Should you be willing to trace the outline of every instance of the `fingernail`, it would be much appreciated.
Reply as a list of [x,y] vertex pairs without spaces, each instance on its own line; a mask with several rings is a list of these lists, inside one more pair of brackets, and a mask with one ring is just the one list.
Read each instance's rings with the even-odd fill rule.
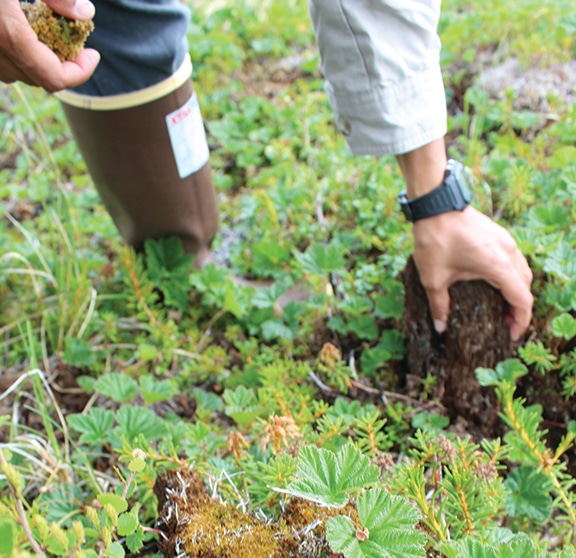
[[85,20],[89,20],[93,18],[95,14],[95,7],[93,3],[88,0],[76,0],[76,11],[78,19]]
[[441,334],[445,332],[447,326],[446,321],[447,320],[434,319],[433,321],[436,332]]

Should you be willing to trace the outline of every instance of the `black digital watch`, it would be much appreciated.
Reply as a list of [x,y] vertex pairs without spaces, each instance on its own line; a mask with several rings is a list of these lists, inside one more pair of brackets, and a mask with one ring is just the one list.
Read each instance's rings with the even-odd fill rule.
[[473,181],[471,174],[463,164],[456,160],[450,159],[447,164],[444,180],[439,186],[422,196],[412,199],[407,199],[407,192],[403,191],[398,197],[398,201],[406,218],[411,222],[452,211],[462,211],[469,205],[473,197],[473,191],[472,187]]

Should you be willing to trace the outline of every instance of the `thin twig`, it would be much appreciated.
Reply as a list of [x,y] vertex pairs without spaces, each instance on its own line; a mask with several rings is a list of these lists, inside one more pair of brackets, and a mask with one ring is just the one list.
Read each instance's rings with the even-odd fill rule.
[[211,331],[212,326],[217,322],[219,318],[223,316],[227,311],[225,308],[222,308],[212,317],[205,328],[202,336],[198,344],[198,352],[201,352],[204,346],[204,343]]
[[327,393],[331,393],[334,391],[330,387],[323,383],[320,379],[315,373],[311,371],[309,374],[309,376],[318,387],[323,391]]
[[164,540],[168,540],[168,536],[165,532],[158,529],[153,528],[145,526],[141,526],[142,531],[154,533],[160,535]]

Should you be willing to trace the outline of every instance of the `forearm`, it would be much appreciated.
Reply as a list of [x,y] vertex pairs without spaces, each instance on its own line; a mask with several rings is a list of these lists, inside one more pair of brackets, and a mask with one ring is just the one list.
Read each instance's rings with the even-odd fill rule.
[[445,148],[444,138],[440,138],[410,152],[397,155],[396,158],[406,182],[406,187],[409,199],[420,197],[440,185],[443,179],[446,168],[447,160]]

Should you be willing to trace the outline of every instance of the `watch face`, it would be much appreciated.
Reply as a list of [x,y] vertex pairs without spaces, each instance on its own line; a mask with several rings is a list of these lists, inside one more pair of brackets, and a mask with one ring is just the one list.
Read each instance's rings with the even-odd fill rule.
[[473,198],[473,188],[474,178],[469,169],[464,165],[458,161],[454,161],[450,169],[453,173],[460,190],[463,199],[466,204],[470,204]]

